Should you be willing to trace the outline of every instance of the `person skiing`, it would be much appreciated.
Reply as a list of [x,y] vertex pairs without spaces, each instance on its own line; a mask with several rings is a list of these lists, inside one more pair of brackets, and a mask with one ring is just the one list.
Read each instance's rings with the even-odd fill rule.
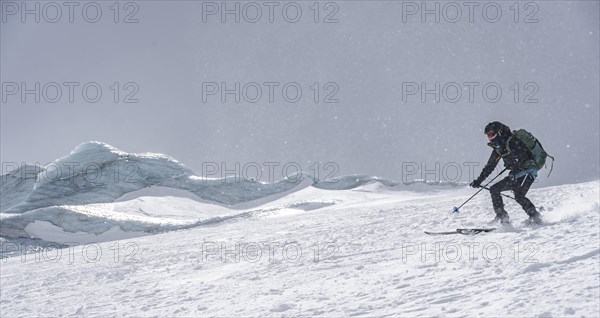
[[470,184],[471,188],[480,188],[482,183],[492,172],[502,157],[504,165],[510,172],[508,176],[490,187],[490,192],[494,210],[496,216],[492,222],[510,223],[509,214],[505,211],[501,193],[503,191],[513,190],[515,199],[525,211],[529,217],[528,223],[533,224],[540,224],[542,221],[539,213],[532,202],[525,196],[537,176],[537,167],[535,162],[531,153],[522,141],[514,137],[509,127],[497,121],[493,121],[485,126],[484,131],[488,139],[488,145],[494,149],[487,163],[480,173],[479,177]]

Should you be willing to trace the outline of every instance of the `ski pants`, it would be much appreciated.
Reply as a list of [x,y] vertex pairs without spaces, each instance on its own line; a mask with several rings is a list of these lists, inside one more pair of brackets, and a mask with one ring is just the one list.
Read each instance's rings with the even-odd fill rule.
[[528,214],[535,210],[535,206],[529,199],[525,197],[535,178],[528,174],[527,174],[514,181],[512,176],[508,176],[490,187],[490,192],[494,209],[499,208],[503,208],[504,204],[500,193],[503,191],[507,191],[512,190],[514,194],[515,199]]

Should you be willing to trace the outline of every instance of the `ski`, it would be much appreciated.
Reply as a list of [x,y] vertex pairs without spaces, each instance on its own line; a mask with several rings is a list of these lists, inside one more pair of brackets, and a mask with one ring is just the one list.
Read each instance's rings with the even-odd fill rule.
[[432,235],[449,235],[456,234],[469,235],[473,235],[478,234],[484,232],[490,232],[496,230],[496,228],[459,228],[454,231],[440,232],[434,232],[424,231],[425,234]]

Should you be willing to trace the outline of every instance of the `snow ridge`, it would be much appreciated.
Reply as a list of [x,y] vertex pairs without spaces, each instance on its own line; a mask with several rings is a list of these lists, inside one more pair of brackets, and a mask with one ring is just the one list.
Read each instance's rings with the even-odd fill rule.
[[320,189],[335,190],[352,189],[370,183],[378,183],[390,188],[399,189],[419,183],[423,185],[443,185],[456,186],[456,183],[424,183],[418,182],[400,183],[371,176],[361,175],[346,176],[316,183],[314,177],[304,172],[291,175],[287,178],[270,183],[247,180],[238,176],[229,176],[225,178],[202,178],[170,156],[153,153],[128,153],[102,142],[91,141],[79,145],[68,155],[45,167],[28,165],[1,177],[0,186],[1,211],[5,213],[21,213],[35,209],[60,205],[73,205],[112,202],[125,194],[153,186],[167,187],[187,191],[202,199],[226,205],[233,205],[287,192],[293,189],[297,191],[310,185]]

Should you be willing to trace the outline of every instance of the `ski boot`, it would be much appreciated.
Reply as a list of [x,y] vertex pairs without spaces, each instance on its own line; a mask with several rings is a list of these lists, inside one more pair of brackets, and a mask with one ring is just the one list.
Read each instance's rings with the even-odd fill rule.
[[540,214],[534,207],[531,208],[527,209],[526,212],[529,217],[525,222],[526,225],[538,225],[543,223],[541,219],[541,215]]
[[490,224],[497,223],[505,224],[509,224],[510,223],[510,219],[507,213],[502,206],[498,208],[494,208],[494,210],[496,214],[496,216],[493,221],[490,222]]

